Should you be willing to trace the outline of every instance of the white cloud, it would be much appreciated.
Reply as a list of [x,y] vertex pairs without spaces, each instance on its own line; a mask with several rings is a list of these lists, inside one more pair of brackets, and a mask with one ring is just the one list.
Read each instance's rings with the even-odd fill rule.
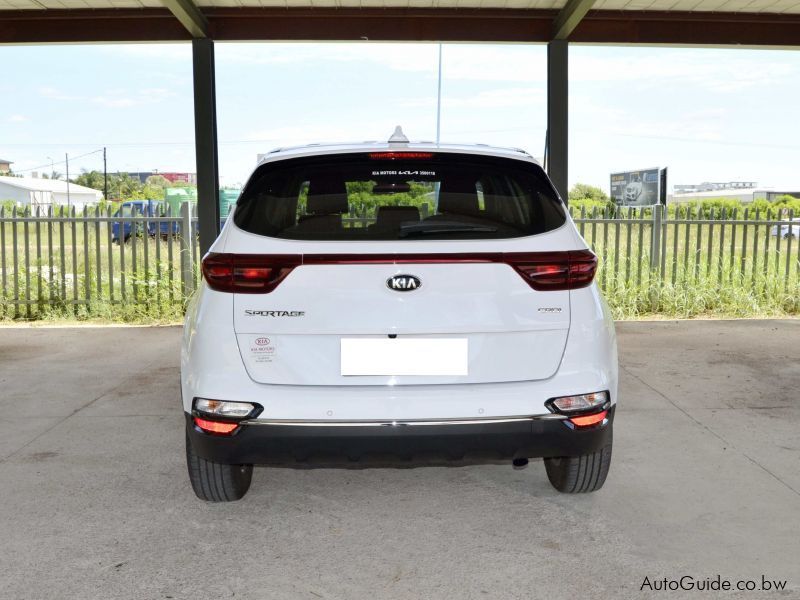
[[107,90],[104,94],[95,96],[87,95],[72,95],[52,87],[41,87],[39,91],[40,95],[48,99],[63,101],[75,101],[90,102],[97,105],[109,108],[128,108],[159,103],[176,95],[174,91],[164,88],[144,88],[132,90],[119,88]]
[[[428,73],[435,77],[437,68],[438,45],[430,43],[401,43],[357,42],[353,43],[217,43],[215,49],[217,68],[222,69],[229,65],[281,65],[304,64],[310,67],[326,63],[366,62],[379,64],[393,71]],[[532,62],[525,59],[526,55],[537,54],[533,46],[446,45],[444,49],[445,77],[455,79],[501,81],[531,81],[544,78],[544,54]],[[132,44],[103,47],[107,52],[135,57],[147,61],[181,61],[191,64],[191,46],[187,44]]]
[[[535,88],[527,87],[509,87],[484,91],[468,96],[455,96],[443,95],[442,102],[443,109],[466,108],[482,108],[480,109],[531,107],[543,105],[546,101],[544,87]],[[415,107],[435,107],[437,98],[430,96],[423,98],[411,98],[400,102],[400,106]]]
[[159,103],[175,95],[175,93],[165,88],[143,88],[134,91],[119,89],[110,90],[104,95],[92,97],[91,101],[96,104],[110,108],[128,108]]
[[128,108],[136,105],[138,103],[131,98],[121,97],[98,96],[91,99],[93,103],[110,108]]
[[[630,49],[577,46],[570,54],[570,79],[572,83],[591,82],[605,83],[624,82],[643,88],[679,85],[722,93],[728,93],[770,84],[800,75],[800,66],[792,54],[779,51],[712,49],[638,48]],[[437,66],[437,44],[356,43],[219,43],[216,47],[217,68],[222,69],[229,65],[276,65],[299,64],[313,68],[328,63],[366,62],[381,65],[391,71],[416,72],[435,78]],[[446,81],[468,81],[532,83],[546,81],[546,51],[544,45],[446,44],[443,51],[443,74]],[[191,61],[191,45],[182,44],[143,44],[106,47],[109,52],[123,53],[156,62],[166,60]],[[765,61],[767,51],[773,54]]]
[[8,117],[8,122],[14,123],[18,123],[25,122],[29,120],[25,115],[17,114],[13,114]]
[[166,60],[187,61],[191,65],[192,55],[191,44],[186,42],[181,43],[153,44],[149,43],[118,45],[112,45],[102,46],[103,50],[111,54],[121,54],[147,60],[161,61]]
[[571,101],[570,108],[573,119],[570,130],[575,134],[607,137],[696,142],[723,142],[729,134],[730,129],[726,117],[728,110],[724,108],[697,109],[676,114],[671,119],[669,114],[661,118],[648,117],[614,106],[601,105],[588,98],[578,98]]
[[623,55],[616,48],[613,55],[596,48],[581,48],[571,56],[570,69],[570,78],[572,82],[624,83],[642,88],[657,88],[666,92],[676,86],[697,91],[709,91],[727,93],[760,86],[767,86],[800,74],[800,64],[790,55],[783,52],[767,61],[765,55],[755,57],[751,52],[713,49],[704,50],[668,49],[635,49]]
[[[243,143],[264,144],[260,152],[264,152],[278,145],[285,146],[290,146],[324,142],[352,142],[363,141],[353,139],[353,132],[357,131],[373,139],[388,138],[388,130],[386,126],[360,122],[357,128],[344,122],[337,125],[330,125],[310,122],[302,125],[286,126],[251,131],[235,140],[230,140],[222,143],[232,145]],[[369,136],[370,132],[376,135]]]
[[51,99],[65,101],[72,101],[85,99],[80,96],[65,93],[54,87],[45,86],[39,88],[40,95],[46,98]]

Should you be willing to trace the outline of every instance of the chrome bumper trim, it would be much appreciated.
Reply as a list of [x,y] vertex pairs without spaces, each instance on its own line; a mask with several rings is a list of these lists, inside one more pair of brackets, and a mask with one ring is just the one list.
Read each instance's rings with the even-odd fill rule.
[[241,421],[241,425],[260,425],[306,427],[387,427],[420,426],[465,425],[473,425],[523,422],[539,420],[567,420],[567,415],[548,413],[537,415],[501,417],[443,419],[399,420],[321,420],[253,419]]

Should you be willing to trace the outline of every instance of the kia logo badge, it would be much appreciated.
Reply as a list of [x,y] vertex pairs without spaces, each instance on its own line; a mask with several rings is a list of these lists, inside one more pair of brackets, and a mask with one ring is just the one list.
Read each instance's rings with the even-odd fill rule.
[[402,274],[390,277],[386,282],[389,289],[402,292],[417,290],[422,285],[420,279],[412,275]]

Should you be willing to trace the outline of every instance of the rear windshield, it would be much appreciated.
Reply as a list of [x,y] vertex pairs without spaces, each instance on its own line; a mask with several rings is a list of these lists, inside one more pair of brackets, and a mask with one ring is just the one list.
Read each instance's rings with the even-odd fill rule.
[[447,153],[405,152],[378,152],[295,159],[265,164],[257,170],[242,192],[234,216],[235,225],[248,232],[282,239],[355,241],[362,240],[483,239],[509,238],[539,234],[556,229],[566,221],[564,208],[540,167],[524,161]]

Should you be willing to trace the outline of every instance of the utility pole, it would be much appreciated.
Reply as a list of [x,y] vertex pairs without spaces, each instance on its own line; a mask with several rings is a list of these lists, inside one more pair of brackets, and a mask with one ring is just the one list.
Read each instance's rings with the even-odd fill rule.
[[437,101],[437,110],[436,133],[436,140],[437,146],[440,142],[440,132],[441,110],[442,73],[442,45],[440,42],[438,50],[438,78]]
[[[440,42],[438,49],[438,73],[437,96],[437,106],[436,129],[436,141],[437,147],[440,143],[440,132],[441,110],[442,71],[442,45]],[[438,211],[440,190],[440,181],[437,181],[434,186],[434,197],[436,205],[436,211]]]
[[69,170],[68,153],[65,153],[66,174],[67,196],[68,206],[68,210],[71,206],[70,192],[69,181]]
[[104,178],[104,198],[107,202],[109,200],[108,195],[108,190],[107,167],[107,161],[106,146],[103,149],[103,158],[104,170],[103,174]]

